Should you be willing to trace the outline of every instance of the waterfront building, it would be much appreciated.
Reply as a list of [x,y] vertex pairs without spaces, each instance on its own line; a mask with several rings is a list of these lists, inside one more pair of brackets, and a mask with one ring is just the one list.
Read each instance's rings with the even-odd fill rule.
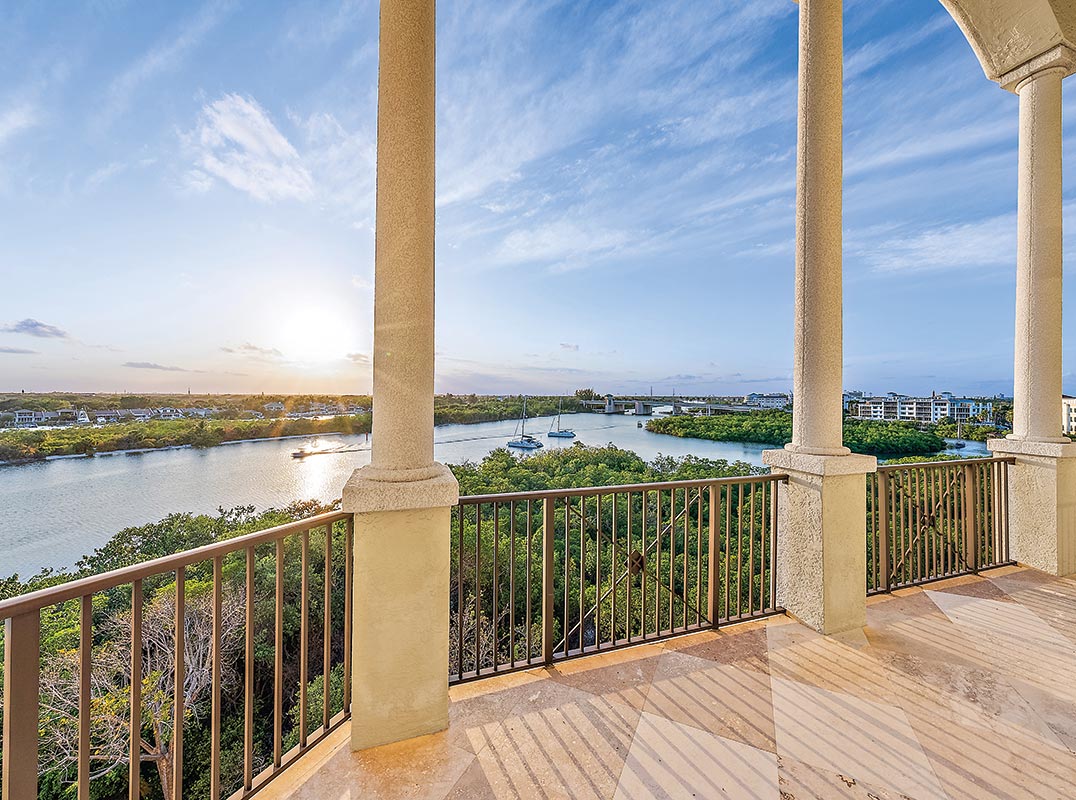
[[1062,395],[1062,426],[1063,430],[1066,435],[1076,433],[1076,397],[1068,395]]
[[855,416],[860,419],[928,423],[935,423],[947,418],[960,422],[967,422],[993,414],[993,401],[954,396],[949,391],[927,397],[914,397],[893,393],[877,397],[861,397],[857,403]]
[[792,396],[788,393],[751,393],[743,397],[743,402],[745,405],[752,406],[764,409],[784,409],[792,403]]

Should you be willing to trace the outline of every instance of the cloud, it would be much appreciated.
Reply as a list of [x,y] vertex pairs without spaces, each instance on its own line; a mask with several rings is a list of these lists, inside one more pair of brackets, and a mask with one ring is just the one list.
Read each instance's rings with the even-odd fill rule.
[[888,238],[871,246],[862,254],[865,260],[876,272],[918,272],[936,270],[951,270],[1009,266],[1015,264],[1016,250],[1016,222],[1014,214],[1007,214],[969,223],[953,224]]
[[580,348],[578,344],[568,343],[560,343],[560,348],[567,351],[578,352]]
[[31,318],[26,318],[16,323],[0,327],[0,332],[23,334],[41,338],[71,339],[70,334],[56,326],[44,323]]
[[172,38],[158,43],[110,83],[107,98],[95,122],[96,127],[103,129],[108,127],[114,119],[124,113],[130,105],[132,98],[142,86],[162,74],[174,70],[192,50],[196,48],[209,33],[220,24],[230,11],[233,4],[230,0],[207,2],[196,15],[186,21]]
[[370,356],[362,353],[348,353],[346,358],[356,364],[367,365],[372,363]]
[[191,150],[196,168],[188,175],[188,185],[197,190],[208,190],[215,178],[264,202],[271,202],[288,199],[309,200],[314,196],[314,181],[296,149],[274,124],[267,113],[254,99],[236,94],[228,94],[204,106],[195,129],[183,138]]
[[260,347],[249,342],[246,342],[236,347],[221,347],[220,350],[226,353],[245,356],[255,360],[274,361],[282,359],[283,355],[280,350],[273,348]]
[[0,147],[18,134],[35,126],[39,123],[39,117],[36,109],[28,104],[21,104],[0,113]]
[[9,354],[35,354],[39,351],[29,349],[0,346],[0,353]]
[[121,365],[127,368],[150,370],[173,372],[192,372],[192,370],[174,366],[167,366],[152,362],[126,362]]

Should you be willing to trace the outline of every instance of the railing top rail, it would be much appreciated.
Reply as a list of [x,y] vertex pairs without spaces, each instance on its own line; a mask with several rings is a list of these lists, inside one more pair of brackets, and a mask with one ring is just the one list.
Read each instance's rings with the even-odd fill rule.
[[998,463],[1015,464],[1016,458],[1011,457],[991,457],[945,460],[882,465],[877,468],[877,472],[890,472],[904,470],[926,468],[954,466],[961,466],[971,464],[981,464]]
[[320,527],[350,518],[351,514],[344,512],[330,512],[177,553],[126,567],[79,579],[0,601],[0,620],[39,610],[46,607],[157,575],[173,571],[179,568],[206,561],[255,546],[279,540],[296,533]]
[[480,495],[460,496],[459,505],[474,505],[493,502],[536,500],[567,497],[585,497],[606,494],[686,488],[697,488],[715,485],[731,485],[751,483],[782,482],[789,480],[787,475],[770,474],[644,483],[530,491]]

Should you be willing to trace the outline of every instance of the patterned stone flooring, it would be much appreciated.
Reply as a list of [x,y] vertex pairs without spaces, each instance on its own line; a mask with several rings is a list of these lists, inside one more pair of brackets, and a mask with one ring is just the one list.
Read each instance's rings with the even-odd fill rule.
[[767,798],[797,800],[804,798],[1076,798],[1076,580],[1054,578],[1023,568],[1008,568],[870,599],[867,628],[839,637],[823,637],[784,616],[575,660],[559,665],[453,687],[449,731],[353,755],[342,729],[267,788],[266,794],[291,800],[349,800],[360,798]]

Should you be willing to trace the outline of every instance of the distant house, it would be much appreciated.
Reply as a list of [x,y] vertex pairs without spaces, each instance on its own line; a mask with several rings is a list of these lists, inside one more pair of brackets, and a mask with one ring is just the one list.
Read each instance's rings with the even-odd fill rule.
[[198,418],[209,418],[219,411],[215,408],[200,408],[193,408],[183,409],[182,412],[183,416]]
[[114,409],[98,411],[93,412],[93,419],[95,424],[107,424],[120,422],[121,416],[121,411]]
[[285,406],[283,402],[275,401],[274,402],[266,403],[263,407],[265,411],[272,412],[282,412],[285,410]]
[[35,416],[35,412],[31,410],[16,410],[14,413],[14,427],[36,427],[37,423]]
[[140,422],[148,421],[154,414],[153,410],[140,408],[138,409],[130,409],[127,416],[128,416],[135,421]]
[[179,420],[183,418],[183,414],[179,409],[173,408],[158,408],[153,412],[156,417],[162,420]]
[[61,409],[57,412],[58,416],[58,421],[62,423],[87,424],[91,421],[85,409],[68,408],[66,409]]

